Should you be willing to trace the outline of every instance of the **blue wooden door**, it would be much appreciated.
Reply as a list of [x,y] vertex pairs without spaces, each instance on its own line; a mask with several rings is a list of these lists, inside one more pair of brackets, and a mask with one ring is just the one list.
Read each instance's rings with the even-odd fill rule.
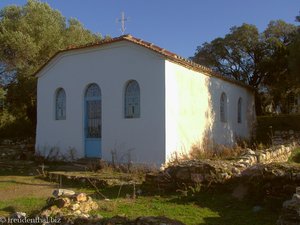
[[102,132],[101,125],[101,117],[102,112],[101,105],[101,91],[97,84],[92,84],[88,86],[85,95],[85,150],[85,156],[91,158],[101,158],[101,130]]

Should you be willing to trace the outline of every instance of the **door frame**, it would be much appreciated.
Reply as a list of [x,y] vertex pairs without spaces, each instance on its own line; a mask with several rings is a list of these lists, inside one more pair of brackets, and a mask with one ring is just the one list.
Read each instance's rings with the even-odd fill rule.
[[[86,86],[86,88],[84,92],[84,98],[83,96],[84,101],[83,108],[84,106],[83,115],[84,119],[83,117],[84,122],[83,127],[83,134],[84,140],[83,138],[84,146],[84,156],[87,158],[101,158],[102,156],[102,95],[100,86],[96,83],[91,83]],[[96,101],[99,100],[100,102],[100,137],[98,138],[88,138],[88,115],[87,102],[90,101]],[[99,96],[93,97],[87,97],[87,93],[89,89],[92,85],[96,85],[99,90]],[[95,146],[99,147],[99,156],[95,150],[96,154],[89,154],[88,145],[92,146],[93,141]],[[92,150],[89,152],[93,152]],[[88,143],[91,142],[90,144]]]

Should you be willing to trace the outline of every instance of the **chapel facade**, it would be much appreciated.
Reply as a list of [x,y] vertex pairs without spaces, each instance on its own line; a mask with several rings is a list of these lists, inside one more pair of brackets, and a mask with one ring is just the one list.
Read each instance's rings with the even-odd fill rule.
[[37,97],[37,114],[36,151],[45,156],[56,150],[62,155],[67,156],[72,153],[78,157],[101,158],[108,161],[129,162],[159,165],[166,162],[176,153],[188,153],[193,145],[201,145],[205,139],[209,139],[214,143],[222,145],[232,145],[240,138],[249,139],[252,134],[252,129],[255,122],[254,97],[253,90],[248,86],[215,73],[209,69],[185,59],[175,54],[143,40],[127,35],[89,45],[60,51],[49,60],[36,74],[38,78]]

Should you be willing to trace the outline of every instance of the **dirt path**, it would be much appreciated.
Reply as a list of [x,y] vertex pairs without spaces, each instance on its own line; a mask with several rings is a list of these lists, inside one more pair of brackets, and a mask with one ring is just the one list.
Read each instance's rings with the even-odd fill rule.
[[57,184],[52,183],[37,179],[32,176],[0,176],[0,197],[1,201],[9,200],[26,197],[39,197],[45,198],[50,197],[54,188],[57,188]]

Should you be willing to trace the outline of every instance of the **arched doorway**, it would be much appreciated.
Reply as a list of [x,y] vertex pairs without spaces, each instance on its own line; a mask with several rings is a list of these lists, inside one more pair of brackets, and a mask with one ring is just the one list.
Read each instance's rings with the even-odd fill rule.
[[85,93],[84,108],[85,106],[85,117],[84,115],[85,121],[85,156],[91,158],[101,158],[101,148],[102,124],[101,119],[102,115],[101,100],[101,91],[98,85],[93,83],[88,86]]

